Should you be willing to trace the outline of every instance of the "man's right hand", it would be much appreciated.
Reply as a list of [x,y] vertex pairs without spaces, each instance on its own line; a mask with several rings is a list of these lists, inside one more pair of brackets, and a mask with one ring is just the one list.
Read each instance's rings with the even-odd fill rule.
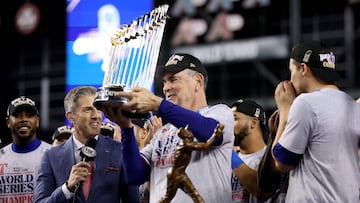
[[90,167],[90,164],[86,162],[82,161],[78,163],[74,165],[73,165],[68,179],[67,182],[67,186],[70,191],[74,191],[77,185],[81,182],[85,180],[88,175],[90,175],[88,171],[88,167]]
[[286,118],[285,120],[287,120],[287,115],[291,106],[293,102],[296,97],[296,93],[294,88],[291,82],[286,80],[279,83],[275,91],[275,100],[279,111],[280,117],[281,119]]

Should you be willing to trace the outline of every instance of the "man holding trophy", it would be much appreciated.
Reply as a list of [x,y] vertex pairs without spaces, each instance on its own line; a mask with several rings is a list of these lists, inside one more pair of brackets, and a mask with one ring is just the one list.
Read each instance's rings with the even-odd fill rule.
[[[162,79],[164,99],[155,95],[147,88],[137,86],[125,91],[114,91],[115,98],[125,98],[126,102],[116,106],[111,102],[104,102],[99,107],[107,118],[111,120],[121,127],[122,139],[122,149],[125,174],[129,184],[139,185],[150,179],[150,203],[158,202],[165,195],[167,186],[167,172],[173,165],[173,159],[176,148],[182,141],[178,134],[178,130],[188,125],[188,129],[193,133],[196,141],[205,142],[210,138],[218,124],[225,125],[223,134],[217,138],[208,150],[192,151],[191,160],[185,171],[205,203],[231,202],[231,154],[232,150],[234,121],[231,109],[225,104],[208,105],[206,97],[206,89],[208,78],[207,71],[198,58],[188,54],[176,53],[170,57],[165,66],[158,67],[156,75]],[[127,112],[145,113],[150,112],[155,113],[163,119],[164,125],[155,133],[151,143],[139,151],[134,134],[133,126]],[[193,200],[183,191],[179,189],[171,202],[190,202]]]

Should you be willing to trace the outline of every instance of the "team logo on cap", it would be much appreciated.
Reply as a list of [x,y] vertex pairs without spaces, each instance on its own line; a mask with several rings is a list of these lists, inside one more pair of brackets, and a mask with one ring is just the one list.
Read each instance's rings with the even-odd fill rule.
[[169,58],[169,59],[165,65],[166,66],[171,65],[175,65],[179,62],[177,61],[182,61],[184,57],[185,56],[173,55]]
[[308,63],[311,55],[313,53],[311,52],[313,51],[309,50],[305,52],[303,59],[304,62]]
[[72,128],[70,126],[66,125],[62,126],[61,126],[57,128],[57,131],[60,133],[72,133]]
[[320,58],[321,63],[322,61],[323,67],[325,67],[335,69],[335,56],[331,51],[330,53],[324,54],[319,54]]
[[260,109],[258,108],[256,108],[254,115],[257,119],[258,118],[260,117]]
[[18,106],[26,104],[28,105],[35,106],[35,102],[28,98],[26,98],[22,96],[23,97],[18,98],[11,102],[11,106],[12,104],[15,109]]

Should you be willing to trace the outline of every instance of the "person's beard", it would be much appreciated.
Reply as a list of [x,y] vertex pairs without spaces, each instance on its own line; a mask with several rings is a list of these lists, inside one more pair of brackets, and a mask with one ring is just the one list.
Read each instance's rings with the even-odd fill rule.
[[234,143],[235,146],[240,146],[241,148],[241,144],[243,140],[247,137],[248,133],[248,126],[244,126],[244,127],[240,129],[239,133],[235,134]]

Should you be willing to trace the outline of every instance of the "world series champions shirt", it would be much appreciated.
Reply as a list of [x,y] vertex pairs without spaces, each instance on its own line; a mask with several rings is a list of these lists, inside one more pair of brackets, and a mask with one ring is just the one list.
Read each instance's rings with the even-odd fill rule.
[[51,147],[51,145],[45,142],[41,141],[41,144],[37,148],[32,151],[24,153],[18,153],[12,150],[12,143],[0,149],[0,203],[10,203],[14,202],[25,203],[29,203],[33,202],[33,197],[38,169],[43,152],[47,149]]
[[[186,174],[205,202],[231,202],[231,155],[233,139],[233,131],[234,121],[232,111],[225,105],[220,104],[206,107],[197,112],[205,117],[213,118],[225,126],[224,131],[222,144],[218,146],[212,146],[206,150],[193,150],[191,153],[191,160],[186,169]],[[150,202],[156,202],[163,197],[167,189],[167,171],[173,166],[174,160],[174,154],[178,145],[183,141],[178,135],[179,129],[170,123],[167,123],[155,133],[153,138],[150,143],[141,150],[141,155],[148,163],[152,168],[150,176]],[[178,189],[175,196],[171,202],[192,202],[191,198],[180,189]],[[195,137],[193,142],[199,142]]]

